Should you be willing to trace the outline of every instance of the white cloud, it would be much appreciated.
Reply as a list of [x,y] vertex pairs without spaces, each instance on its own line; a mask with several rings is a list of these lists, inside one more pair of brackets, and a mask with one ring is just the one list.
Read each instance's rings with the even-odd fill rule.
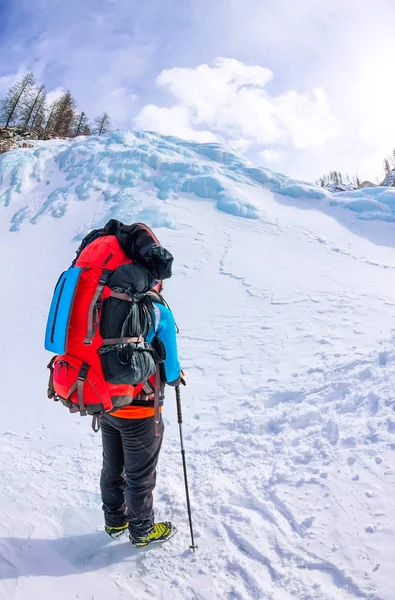
[[289,92],[275,99],[274,102],[277,108],[279,121],[286,130],[291,140],[294,147],[299,149],[321,147],[329,140],[336,137],[340,131],[340,124],[338,120],[333,117],[329,103],[322,89],[316,88],[309,94],[300,95],[294,91]]
[[188,108],[181,105],[177,105],[171,108],[161,107],[150,104],[142,109],[135,119],[135,124],[139,129],[156,131],[166,135],[171,135],[185,139],[201,142],[212,142],[218,139],[216,135],[208,131],[200,131],[193,128],[190,119],[190,113]]
[[318,88],[303,94],[293,90],[278,96],[269,93],[267,86],[273,77],[272,70],[259,66],[246,65],[234,59],[218,58],[212,66],[204,64],[193,68],[174,68],[165,70],[157,77],[156,84],[172,95],[174,104],[170,107],[149,104],[140,111],[134,121],[135,126],[142,129],[148,129],[200,141],[222,140],[243,151],[273,144],[280,145],[284,148],[305,148],[320,147],[337,135],[340,127],[333,115],[323,90]]
[[19,72],[4,76],[0,77],[0,97],[6,94],[9,88],[12,86],[25,75],[25,72],[24,72],[20,70]]
[[54,102],[58,100],[65,92],[64,88],[59,87],[53,90],[52,90],[47,93],[47,104],[50,105]]
[[261,160],[262,165],[269,167],[277,167],[281,164],[283,160],[285,155],[282,151],[275,149],[266,149],[259,152],[258,155]]
[[101,100],[98,106],[98,112],[100,113],[104,111],[108,112],[112,118],[112,121],[115,125],[124,124],[130,114],[135,111],[134,105],[137,99],[137,96],[129,91],[126,87],[115,87],[115,82],[101,80]]

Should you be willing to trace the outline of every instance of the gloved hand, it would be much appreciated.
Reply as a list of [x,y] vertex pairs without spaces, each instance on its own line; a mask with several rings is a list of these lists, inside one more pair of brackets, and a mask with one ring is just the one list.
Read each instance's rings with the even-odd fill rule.
[[185,374],[183,370],[181,372],[180,379],[180,383],[184,386],[186,386]]

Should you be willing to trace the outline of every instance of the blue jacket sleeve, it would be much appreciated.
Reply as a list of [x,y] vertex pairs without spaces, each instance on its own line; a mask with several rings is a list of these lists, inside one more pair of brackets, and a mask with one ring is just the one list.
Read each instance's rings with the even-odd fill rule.
[[172,313],[168,307],[158,303],[154,303],[155,311],[155,327],[156,335],[161,341],[164,344],[166,352],[166,358],[163,364],[166,383],[173,386],[177,386],[180,382],[181,371],[178,354],[176,335],[177,334],[175,321]]

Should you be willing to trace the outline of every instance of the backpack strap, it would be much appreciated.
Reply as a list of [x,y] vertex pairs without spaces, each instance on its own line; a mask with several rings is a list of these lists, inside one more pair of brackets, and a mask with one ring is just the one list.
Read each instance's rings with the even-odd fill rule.
[[53,400],[57,400],[55,389],[54,391],[53,379],[54,363],[57,357],[58,356],[54,356],[51,360],[47,366],[50,372],[48,384],[47,395],[48,398]]
[[86,416],[87,414],[86,406],[84,402],[83,393],[83,388],[86,378],[89,367],[88,363],[82,363],[82,365],[78,375],[77,386],[77,392],[80,412],[81,416]]
[[154,419],[155,437],[159,437],[160,435],[159,427],[161,418],[160,413],[160,392],[161,388],[160,375],[160,369],[158,363],[156,366],[155,384],[154,393]]
[[144,343],[145,341],[144,337],[141,335],[137,337],[112,338],[107,338],[103,339],[103,344],[104,346],[121,344],[120,343],[122,342],[123,344],[136,343]]
[[88,315],[87,330],[86,337],[83,343],[86,345],[92,345],[92,340],[95,336],[98,323],[98,317],[102,294],[105,285],[109,276],[112,271],[107,269],[103,269],[102,274],[100,278],[96,289],[91,301],[88,311]]
[[124,293],[118,292],[111,290],[111,297],[126,301],[133,302],[133,300],[128,294]]
[[[156,291],[152,290],[151,290],[146,294],[151,298],[152,302],[155,302],[164,306],[172,312],[170,307],[169,305],[162,295],[162,294]],[[179,328],[176,322],[175,321],[175,325],[177,334],[180,332]]]

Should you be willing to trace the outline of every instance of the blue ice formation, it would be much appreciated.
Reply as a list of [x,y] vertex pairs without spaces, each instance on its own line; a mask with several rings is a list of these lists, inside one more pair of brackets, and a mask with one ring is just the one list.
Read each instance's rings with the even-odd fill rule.
[[[56,140],[48,142],[38,142],[34,148],[13,150],[0,156],[0,206],[12,207],[14,200],[18,207],[11,217],[11,231],[17,231],[25,221],[35,224],[46,214],[56,218],[62,217],[68,209],[70,202],[101,198],[107,208],[107,216],[127,220],[138,217],[155,227],[174,227],[174,223],[166,212],[166,201],[186,195],[214,202],[217,209],[232,215],[249,219],[260,219],[259,207],[237,196],[237,184],[269,190],[277,195],[278,201],[315,208],[341,207],[353,212],[359,219],[374,219],[395,222],[395,190],[385,187],[370,188],[333,194],[312,184],[294,180],[265,168],[254,167],[246,158],[216,143],[197,143],[149,132],[129,132],[117,132],[99,137],[81,137],[70,140]],[[142,205],[140,197],[143,193],[146,199],[153,197],[152,206]],[[158,207],[158,200],[164,203]]]

